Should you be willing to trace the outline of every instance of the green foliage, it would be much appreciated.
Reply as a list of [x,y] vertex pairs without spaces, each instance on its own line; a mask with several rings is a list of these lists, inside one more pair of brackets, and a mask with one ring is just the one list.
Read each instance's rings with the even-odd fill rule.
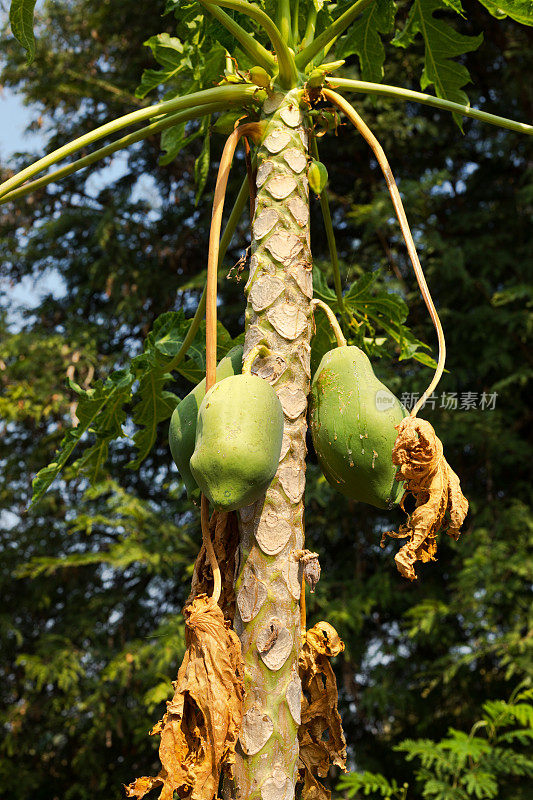
[[398,751],[405,752],[407,760],[419,760],[420,766],[416,773],[417,780],[422,786],[422,797],[437,800],[466,800],[471,797],[481,800],[489,800],[500,796],[502,782],[511,776],[533,777],[533,759],[530,754],[530,745],[533,738],[533,689],[522,689],[514,693],[509,702],[501,701],[489,701],[483,705],[484,714],[468,734],[450,728],[448,736],[437,742],[430,740],[406,741],[397,747]]
[[341,776],[337,786],[338,791],[343,792],[343,795],[351,800],[365,796],[383,797],[387,800],[406,800],[408,784],[401,786],[394,779],[390,781],[384,776],[378,773],[373,773],[366,771],[361,773],[350,773]]
[[33,482],[33,494],[32,503],[37,503],[64,467],[84,434],[90,431],[96,435],[97,440],[76,463],[73,468],[76,473],[88,474],[89,480],[98,480],[101,474],[101,468],[107,457],[108,444],[110,440],[123,435],[122,427],[125,417],[121,408],[129,398],[133,379],[128,371],[118,371],[108,378],[105,383],[97,382],[94,387],[85,390],[71,380],[69,386],[79,397],[76,412],[79,421],[76,427],[70,428],[64,436],[52,462],[38,473]]
[[396,6],[394,0],[376,0],[376,2],[369,6],[363,13],[350,27],[347,33],[340,42],[335,51],[337,57],[344,58],[356,53],[360,62],[362,80],[379,83],[383,78],[384,74],[385,49],[380,34],[390,34],[393,28]]
[[35,38],[33,30],[34,24],[34,11],[37,0],[12,0],[9,13],[9,17],[11,28],[13,35],[27,52],[27,62],[30,66],[35,57]]
[[[142,98],[159,86],[164,85],[167,89],[165,98],[188,94],[211,86],[219,81],[224,72],[225,58],[225,49],[217,42],[205,41],[205,35],[197,19],[197,24],[188,26],[186,39],[172,37],[165,33],[151,37],[145,43],[151,50],[155,59],[161,66],[160,70],[148,69],[144,71],[141,83],[136,90],[136,96]],[[210,160],[210,118],[204,118],[199,125],[183,123],[166,130],[161,134],[161,148],[164,154],[159,159],[160,165],[166,165],[176,158],[183,149],[199,137],[203,139],[202,149],[195,162],[196,202],[200,199],[206,184]]]
[[395,46],[405,48],[413,43],[417,35],[421,35],[424,41],[425,54],[424,67],[420,81],[421,88],[425,89],[433,83],[438,97],[464,104],[469,101],[462,87],[471,80],[468,70],[465,66],[453,59],[478,48],[482,41],[482,35],[473,37],[460,34],[447,22],[434,16],[435,12],[443,10],[452,10],[461,15],[462,7],[458,0],[414,0],[406,23],[402,31],[397,33],[392,42]]
[[[343,297],[347,317],[349,321],[347,329],[349,343],[356,344],[370,355],[376,356],[385,355],[387,351],[385,343],[395,343],[398,347],[400,360],[412,358],[426,366],[435,367],[435,361],[423,350],[428,348],[422,341],[418,340],[404,323],[408,314],[408,307],[400,295],[388,291],[381,281],[379,272],[367,272],[347,287]],[[335,346],[334,337],[327,322],[318,311],[317,332],[312,342],[312,367],[314,371],[324,353]],[[339,313],[338,301],[333,290],[328,287],[323,274],[318,270],[314,272],[314,295],[328,304],[335,312]]]
[[[420,765],[415,774],[422,797],[434,800],[490,800],[501,796],[502,785],[507,778],[516,776],[533,777],[533,760],[530,748],[533,737],[533,689],[521,687],[515,692],[509,701],[488,701],[483,705],[484,715],[474,725],[469,734],[451,728],[446,737],[438,741],[428,739],[406,740],[395,748],[399,752],[405,752],[407,761],[418,760]],[[389,781],[382,775],[366,772],[348,774],[341,777],[337,788],[351,799],[367,796],[405,799],[409,797],[408,784],[399,787],[395,780]]]
[[497,3],[492,0],[479,0],[490,12],[494,16],[499,19],[503,19],[507,16],[524,25],[533,25],[533,2],[530,0],[497,0]]
[[167,32],[148,39],[144,44],[150,48],[155,59],[163,69],[159,70],[149,69],[144,71],[141,83],[136,90],[136,96],[142,98],[159,86],[174,80],[183,72],[191,73],[193,67],[191,59],[192,44],[188,42],[183,43],[179,38],[170,36]]
[[[168,312],[158,318],[144,344],[144,352],[132,359],[130,367],[112,373],[105,382],[99,381],[92,388],[84,389],[70,379],[68,384],[77,397],[76,413],[78,420],[77,425],[67,430],[51,463],[39,471],[34,480],[32,504],[37,503],[55,480],[86,433],[94,434],[95,440],[70,468],[69,477],[85,476],[93,486],[102,479],[108,456],[109,443],[127,436],[123,429],[129,406],[134,403],[132,420],[139,428],[132,438],[138,454],[129,466],[136,470],[147,457],[156,442],[158,424],[170,418],[179,398],[165,387],[172,379],[171,371],[190,324],[181,312]],[[200,328],[188,352],[188,358],[182,366],[176,364],[176,368],[195,383],[202,378],[205,367],[205,336]],[[235,344],[220,323],[219,352],[221,358]]]

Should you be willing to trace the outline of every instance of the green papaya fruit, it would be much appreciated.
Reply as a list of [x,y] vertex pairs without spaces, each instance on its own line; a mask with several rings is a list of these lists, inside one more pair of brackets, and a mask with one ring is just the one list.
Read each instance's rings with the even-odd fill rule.
[[226,378],[217,383],[206,393],[198,413],[195,448],[190,461],[191,472],[199,487],[216,510],[232,511],[256,501],[266,491],[276,472],[281,451],[284,422],[281,404],[272,386],[266,381],[255,375],[243,374]]
[[[176,407],[171,417],[169,431],[169,443],[172,456],[187,490],[188,496],[194,499],[199,499],[200,491],[190,469],[190,458],[194,452],[198,411],[205,394],[205,388],[206,382],[204,378]],[[236,346],[230,350],[217,366],[216,373],[217,380],[222,380],[232,375],[239,374],[242,368],[243,346]]]
[[310,163],[308,169],[308,173],[307,173],[309,185],[313,192],[318,196],[319,196],[326,186],[328,179],[328,174],[327,169],[323,163],[314,159]]
[[399,502],[403,493],[403,484],[395,480],[397,469],[392,462],[392,451],[397,435],[395,427],[408,413],[385,385],[375,376],[369,359],[361,349],[355,346],[342,346],[325,353],[313,378],[310,399],[310,425],[313,442],[323,474],[331,485],[348,498],[385,509],[391,508]]
[[269,87],[272,80],[272,76],[268,74],[263,67],[259,66],[255,66],[251,68],[249,73],[251,82],[258,86],[266,88]]

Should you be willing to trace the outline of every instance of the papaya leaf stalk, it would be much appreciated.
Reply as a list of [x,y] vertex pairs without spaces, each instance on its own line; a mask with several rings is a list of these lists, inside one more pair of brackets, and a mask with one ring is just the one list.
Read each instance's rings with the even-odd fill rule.
[[208,10],[211,15],[227,28],[227,29],[241,45],[246,52],[261,66],[269,72],[272,72],[277,67],[276,62],[272,54],[258,42],[232,18],[222,10],[219,6],[208,0],[199,0],[199,3]]
[[[220,270],[221,265],[245,206],[249,193],[249,189],[248,178],[244,179],[220,240],[218,258],[218,267]],[[207,282],[206,282],[198,305],[194,315],[191,320],[189,329],[181,346],[176,355],[168,365],[168,370],[171,371],[178,368],[185,357],[195,337],[205,313],[207,292]]]
[[[342,291],[341,278],[336,244],[327,189],[326,187],[320,194],[319,200],[328,244],[335,291],[340,313],[342,314],[346,311]],[[313,132],[310,137],[310,144],[312,155],[318,162],[319,158],[318,144],[317,146],[316,137]]]
[[296,86],[298,78],[294,58],[276,25],[265,12],[255,5],[241,0],[201,0],[202,4],[209,9],[214,6],[222,6],[242,13],[248,16],[260,25],[268,36],[278,59],[279,75],[279,81],[282,87],[289,88]]
[[334,77],[326,77],[325,82],[332,89],[338,88],[368,94],[388,97],[406,102],[411,101],[481,121],[488,124],[528,135],[533,135],[533,125],[513,120],[476,109],[469,106],[447,100],[428,94],[395,86]]
[[191,109],[197,106],[210,105],[214,103],[222,103],[230,106],[237,105],[243,105],[248,100],[252,99],[257,88],[249,85],[238,85],[232,84],[213,88],[176,98],[134,111],[107,123],[82,136],[75,139],[35,162],[7,180],[0,185],[0,197],[23,184],[27,180],[53,164],[104,137],[133,124],[168,113]]
[[[344,32],[358,15],[364,11],[371,3],[376,2],[376,0],[358,0],[332,23],[328,28],[315,38],[302,50],[297,55],[295,61],[298,69],[303,70],[328,44],[334,40]],[[311,37],[311,30],[309,34]]]
[[216,382],[217,324],[217,275],[219,260],[219,239],[225,195],[229,174],[234,153],[239,139],[244,135],[258,135],[261,130],[260,123],[247,123],[234,130],[227,140],[221,158],[215,190],[209,241],[206,293],[206,392]]
[[414,417],[437,386],[443,373],[446,359],[446,347],[444,334],[440,320],[431,296],[418,256],[397,185],[382,147],[375,136],[349,102],[336,92],[326,88],[322,93],[325,98],[330,100],[344,113],[370,146],[384,175],[392,201],[421,293],[437,333],[439,352],[437,368],[429,385],[409,414]]
[[227,109],[227,103],[214,103],[204,106],[196,107],[190,110],[170,115],[121,138],[91,153],[44,176],[10,191],[6,194],[0,195],[0,205],[10,201],[18,199],[89,166],[110,155],[150,136],[179,124]]

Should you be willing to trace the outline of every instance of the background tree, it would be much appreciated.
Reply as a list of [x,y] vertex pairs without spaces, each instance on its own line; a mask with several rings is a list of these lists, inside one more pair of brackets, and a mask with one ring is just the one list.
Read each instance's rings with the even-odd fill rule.
[[[139,146],[129,157],[128,174],[108,178],[99,192],[84,173],[43,191],[38,200],[9,206],[3,217],[4,271],[9,280],[55,272],[59,289],[14,323],[3,322],[3,526],[4,748],[0,776],[11,797],[82,797],[104,792],[118,796],[117,784],[150,767],[150,743],[145,741],[146,719],[156,716],[155,705],[166,698],[183,648],[178,611],[188,592],[187,574],[198,546],[196,518],[170,465],[163,425],[156,445],[137,473],[125,468],[133,453],[126,439],[114,445],[103,472],[114,480],[86,493],[83,477],[64,482],[29,514],[22,514],[30,499],[30,477],[50,459],[72,413],[76,396],[59,387],[69,367],[79,384],[131,359],[160,312],[176,308],[193,309],[201,282],[208,203],[194,207],[193,164],[201,149],[200,139],[168,166],[156,167],[158,141]],[[394,106],[385,100],[366,100],[360,104],[402,178],[401,188],[417,231],[431,287],[440,301],[451,355],[443,391],[468,392],[498,393],[495,411],[437,409],[426,414],[443,431],[449,456],[473,505],[472,528],[461,544],[442,547],[438,567],[426,567],[418,587],[403,584],[378,546],[379,532],[391,523],[332,494],[314,467],[307,488],[308,545],[320,551],[324,576],[310,608],[310,622],[326,617],[341,630],[348,647],[338,668],[343,687],[343,718],[354,764],[403,779],[411,769],[390,747],[405,737],[445,735],[448,725],[468,730],[485,698],[504,697],[528,671],[528,487],[526,430],[531,416],[525,400],[530,357],[526,348],[529,251],[526,232],[531,208],[531,170],[527,168],[527,144],[517,135],[466,122],[464,138],[440,112]],[[37,60],[28,74],[21,54],[6,39],[3,82],[21,87],[51,126],[51,148],[115,114],[117,105],[128,111],[143,68],[154,64],[139,43],[150,33],[160,33],[159,6],[138,12],[127,3],[94,9],[84,3],[50,6],[43,18]],[[390,213],[380,175],[363,145],[342,125],[333,143],[320,142],[334,192],[334,218],[346,220],[337,229],[345,286],[369,269],[383,268],[375,287],[384,285],[409,301],[411,327],[420,339],[432,341]],[[494,22],[472,3],[463,31],[485,34],[484,50],[466,56],[480,102],[502,116],[530,119],[532,99],[521,76],[531,54],[528,32],[511,22]],[[420,390],[427,380],[411,361],[388,364],[380,361],[382,375],[397,393]],[[415,82],[422,66],[417,53],[392,50],[385,79],[391,83]],[[242,328],[242,284],[224,281],[223,322],[233,335]],[[316,207],[312,243],[319,267],[326,256]],[[518,775],[501,788],[500,797],[516,797],[525,784]],[[140,176],[150,174],[152,195],[138,189]],[[80,103],[80,75],[93,80]],[[178,395],[189,390],[180,377],[172,387]],[[349,176],[344,164],[354,161],[358,167]]]

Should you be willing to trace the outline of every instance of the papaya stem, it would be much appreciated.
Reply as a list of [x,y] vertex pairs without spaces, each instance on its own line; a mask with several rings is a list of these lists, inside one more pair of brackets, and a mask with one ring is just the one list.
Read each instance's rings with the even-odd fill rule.
[[179,97],[137,110],[102,125],[53,151],[22,170],[0,185],[0,196],[7,194],[7,192],[20,186],[28,179],[64,158],[91,144],[96,141],[125,127],[172,112],[183,111],[204,105],[211,105],[212,103],[241,104],[252,98],[256,90],[253,86],[246,85],[216,86],[215,87]]
[[278,0],[278,15],[277,24],[282,40],[286,42],[291,47],[293,46],[292,33],[291,2],[291,0]]
[[241,45],[251,58],[253,58],[257,64],[261,66],[269,73],[276,67],[276,62],[272,54],[258,42],[233,19],[227,14],[217,5],[206,0],[199,0],[200,4],[209,11],[211,15],[227,28],[227,29]]
[[251,370],[253,362],[258,356],[263,355],[267,356],[272,354],[272,352],[266,345],[262,344],[256,344],[250,351],[246,358],[244,359],[242,369],[242,374],[251,374]]
[[300,607],[300,618],[301,636],[303,642],[306,632],[306,586],[305,577],[302,572],[301,586]]
[[167,116],[117,140],[75,161],[7,193],[0,196],[0,205],[24,196],[40,188],[57,181],[98,161],[103,158],[161,131],[178,124],[209,115],[227,108],[227,103],[214,103],[209,105],[197,107],[192,109]]
[[482,122],[529,135],[533,135],[533,125],[520,122],[472,108],[468,105],[464,105],[428,94],[399,87],[356,80],[331,77],[326,76],[325,81],[333,88],[341,88],[366,94],[380,95],[407,102],[411,101],[478,120]]
[[221,574],[214,550],[209,530],[209,520],[208,501],[204,494],[201,495],[201,518],[202,540],[212,569],[214,585],[211,598],[214,604],[218,603],[221,592]]
[[232,9],[247,15],[260,25],[268,36],[274,49],[278,60],[280,84],[287,89],[296,86],[298,81],[298,75],[294,58],[286,43],[282,37],[277,26],[265,12],[257,6],[244,0],[201,0],[202,4],[210,10],[214,6],[220,6]]
[[303,39],[301,43],[301,48],[304,49],[310,45],[313,41],[315,32],[317,16],[317,11],[315,5],[311,4],[308,14],[306,22],[306,28]]
[[311,306],[313,310],[319,307],[325,312],[335,335],[338,347],[343,347],[347,345],[347,343],[340,326],[331,308],[326,303],[319,299],[313,299],[311,302]]
[[421,293],[437,333],[439,352],[437,368],[430,384],[410,413],[410,417],[415,417],[418,411],[424,404],[427,398],[437,386],[444,370],[446,354],[446,348],[444,334],[440,320],[429,291],[412,236],[398,188],[383,149],[375,136],[352,106],[339,94],[329,89],[323,89],[322,94],[342,110],[370,146],[377,160],[384,175],[410,258]]
[[292,46],[294,50],[299,41],[299,0],[293,0],[292,21]]
[[[341,279],[336,245],[327,190],[325,188],[320,194],[319,198],[328,245],[332,268],[335,291],[340,311],[342,315],[345,311],[344,301],[342,291]],[[318,161],[320,161],[317,142],[314,133],[310,136],[310,141],[313,157]]]
[[219,240],[224,202],[230,168],[237,143],[242,135],[259,136],[263,127],[258,123],[246,123],[233,131],[226,141],[221,158],[216,182],[210,231],[208,255],[206,299],[206,393],[216,381],[217,329],[217,276],[220,244]]
[[326,47],[328,43],[334,40],[343,33],[343,32],[359,14],[363,12],[374,0],[357,0],[353,4],[330,25],[316,39],[312,39],[308,44],[307,32],[305,39],[306,46],[298,54],[295,60],[297,68],[302,70]]

